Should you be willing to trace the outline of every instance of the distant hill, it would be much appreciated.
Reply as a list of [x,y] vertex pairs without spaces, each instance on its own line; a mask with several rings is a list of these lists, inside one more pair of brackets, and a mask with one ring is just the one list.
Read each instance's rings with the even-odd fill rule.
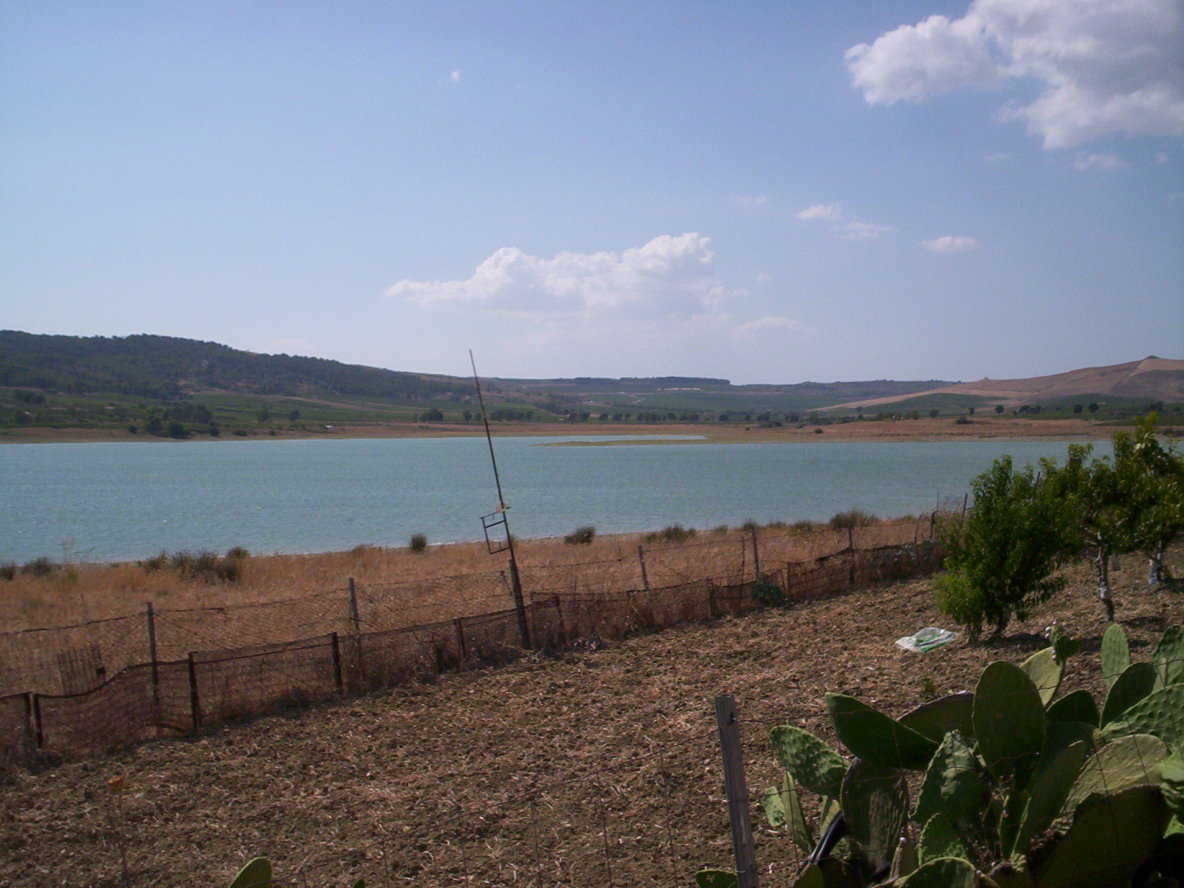
[[[475,386],[470,378],[389,370],[308,357],[256,354],[213,343],[166,336],[80,337],[0,331],[0,433],[19,428],[95,429],[169,437],[327,433],[343,425],[386,423],[480,423]],[[726,422],[770,424],[841,421],[863,414],[964,414],[979,406],[1068,413],[1082,412],[1081,400],[1091,404],[1090,413],[1107,405],[1098,418],[1126,416],[1160,402],[1184,403],[1184,361],[1149,358],[1142,361],[1035,378],[963,383],[935,380],[734,385],[724,378],[670,376],[646,378],[482,379],[482,385],[494,422]]]
[[[1172,360],[1150,356],[1140,361],[1078,370],[1045,376],[1019,379],[993,380],[987,379],[938,387],[910,395],[909,399],[943,395],[976,398],[1008,408],[1042,402],[1051,403],[1072,399],[1110,398],[1178,403],[1184,401],[1184,360]],[[833,407],[849,409],[866,409],[899,403],[902,398],[892,396],[840,402]]]

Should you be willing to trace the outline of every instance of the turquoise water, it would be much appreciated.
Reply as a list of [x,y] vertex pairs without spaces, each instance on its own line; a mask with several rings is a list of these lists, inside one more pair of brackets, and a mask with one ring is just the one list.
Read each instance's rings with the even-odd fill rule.
[[[240,545],[255,553],[333,551],[364,544],[403,547],[412,533],[424,533],[432,543],[481,539],[481,517],[498,505],[484,437],[424,439],[237,441],[9,445],[0,447],[0,562],[22,562],[45,555],[54,560],[111,561],[145,558],[163,550],[220,551]],[[823,520],[855,507],[883,516],[930,512],[941,499],[960,502],[971,479],[1006,452],[1020,465],[1048,456],[1064,459],[1065,442],[911,442],[618,445],[594,447],[540,445],[598,438],[498,438],[495,447],[513,532],[522,538],[562,535],[581,525],[593,525],[601,533],[647,531],[677,523],[701,529],[753,520]]]

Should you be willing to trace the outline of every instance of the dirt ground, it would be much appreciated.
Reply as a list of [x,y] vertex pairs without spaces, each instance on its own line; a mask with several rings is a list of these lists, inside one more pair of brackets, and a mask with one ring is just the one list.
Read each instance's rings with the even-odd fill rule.
[[[270,855],[286,885],[344,886],[363,876],[371,888],[415,883],[429,886],[688,885],[698,867],[731,865],[731,853],[712,700],[729,692],[738,703],[763,886],[788,885],[800,859],[782,832],[768,829],[755,805],[761,790],[779,779],[768,741],[769,727],[787,720],[829,737],[823,692],[846,691],[895,715],[933,695],[972,688],[982,667],[994,659],[1020,660],[1043,645],[1040,634],[1054,619],[1086,644],[1070,665],[1064,689],[1100,687],[1097,652],[1105,616],[1084,565],[1071,569],[1069,589],[993,645],[955,644],[921,656],[895,649],[893,640],[928,625],[951,625],[934,610],[929,581],[912,581],[858,591],[831,599],[604,645],[594,639],[560,658],[531,657],[504,668],[446,676],[436,682],[318,708],[287,710],[182,740],[153,742],[112,756],[11,774],[0,787],[0,885],[77,886],[227,885],[238,867],[256,853]],[[1130,635],[1133,657],[1145,659],[1165,625],[1184,621],[1184,593],[1146,589],[1146,565],[1129,558],[1115,575],[1118,617]],[[1176,575],[1184,571],[1184,551],[1169,561]]]

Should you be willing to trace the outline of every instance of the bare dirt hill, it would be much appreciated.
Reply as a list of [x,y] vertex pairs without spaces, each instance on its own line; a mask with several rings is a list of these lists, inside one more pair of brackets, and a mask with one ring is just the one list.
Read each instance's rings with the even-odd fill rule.
[[1165,359],[1149,356],[1143,360],[1115,365],[1082,369],[1046,376],[1018,379],[993,380],[986,378],[973,382],[959,383],[905,396],[897,396],[841,403],[833,407],[864,408],[897,403],[903,400],[938,394],[966,395],[989,398],[1005,406],[1015,406],[1036,401],[1091,395],[1102,395],[1170,401],[1184,401],[1184,360]]

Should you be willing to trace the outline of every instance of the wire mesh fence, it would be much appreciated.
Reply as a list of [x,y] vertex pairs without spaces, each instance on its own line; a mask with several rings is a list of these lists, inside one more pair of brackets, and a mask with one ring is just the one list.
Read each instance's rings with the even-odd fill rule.
[[[38,630],[0,635],[0,689],[16,692],[0,699],[0,760],[24,761],[32,754],[76,757],[157,736],[171,736],[225,719],[256,714],[274,706],[366,692],[457,669],[502,664],[523,653],[518,616],[513,609],[478,609],[505,602],[505,579],[500,571],[435,580],[426,598],[447,599],[452,610],[408,605],[412,592],[401,584],[348,588],[274,604],[194,610],[155,611],[54,630]],[[773,585],[785,601],[805,601],[876,581],[917,575],[937,565],[927,519],[803,536],[753,532],[739,542],[708,540],[638,551],[636,560],[617,559],[591,583],[580,581],[582,564],[526,572],[529,595],[525,616],[532,647],[551,651],[745,612],[761,605],[752,592],[757,582]],[[418,616],[443,613],[450,618],[417,621]],[[685,556],[676,570],[674,552]]]

